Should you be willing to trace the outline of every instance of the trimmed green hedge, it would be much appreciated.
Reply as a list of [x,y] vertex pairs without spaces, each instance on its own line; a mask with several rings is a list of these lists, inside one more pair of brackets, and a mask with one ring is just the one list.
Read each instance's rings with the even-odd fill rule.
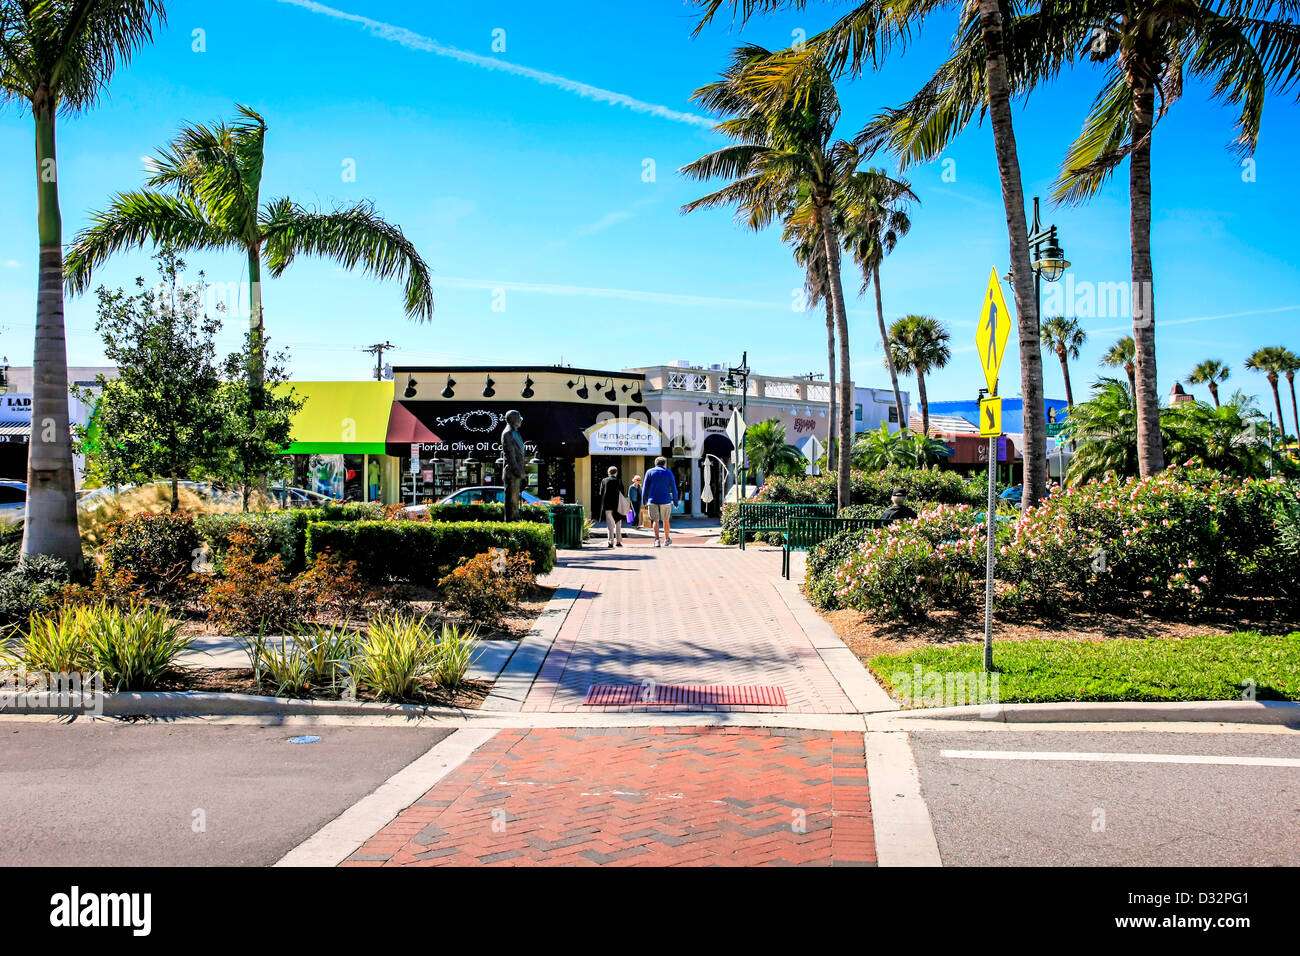
[[329,504],[314,508],[287,509],[267,512],[201,515],[195,518],[195,525],[208,548],[215,563],[220,564],[221,557],[229,548],[231,535],[240,528],[248,529],[253,537],[255,558],[262,562],[274,556],[280,556],[286,569],[296,574],[306,567],[306,528],[312,522],[347,522],[378,519],[382,512],[382,506],[372,503],[349,503],[345,504]]
[[380,583],[394,581],[433,586],[462,559],[497,548],[526,553],[532,558],[536,574],[552,571],[555,556],[553,532],[550,526],[535,521],[487,522],[358,521],[354,522],[312,522],[306,530],[306,554],[309,561],[327,550],[338,559],[356,561],[362,574],[370,581]]
[[[504,520],[504,505],[499,503],[431,504],[427,510],[430,520],[435,522],[462,521],[495,521],[499,522]],[[518,521],[549,523],[549,508],[545,505],[522,504],[519,512]]]

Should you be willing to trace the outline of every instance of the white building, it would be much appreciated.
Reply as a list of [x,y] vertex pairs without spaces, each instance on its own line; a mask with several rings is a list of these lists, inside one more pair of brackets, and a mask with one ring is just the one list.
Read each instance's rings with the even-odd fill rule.
[[855,387],[854,432],[859,433],[877,430],[883,422],[887,424],[891,432],[897,431],[903,426],[899,423],[910,419],[910,392],[900,389],[900,396],[904,406],[904,412],[901,417],[896,410],[892,388]]

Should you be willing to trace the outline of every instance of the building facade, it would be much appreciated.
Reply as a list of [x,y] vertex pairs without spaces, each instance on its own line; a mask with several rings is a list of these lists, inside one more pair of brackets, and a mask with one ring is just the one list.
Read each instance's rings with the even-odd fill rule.
[[900,389],[900,397],[903,403],[903,410],[901,416],[896,406],[892,388],[856,387],[854,391],[855,398],[854,417],[854,432],[859,433],[878,430],[881,424],[886,424],[891,432],[899,431],[910,418],[910,392]]

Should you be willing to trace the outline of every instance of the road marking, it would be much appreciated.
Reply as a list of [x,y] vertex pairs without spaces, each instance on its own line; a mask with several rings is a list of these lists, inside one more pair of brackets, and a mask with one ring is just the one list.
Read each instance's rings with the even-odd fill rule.
[[866,733],[865,750],[874,834],[878,866],[942,866],[941,860],[928,808],[922,797],[919,774],[908,735],[904,733]]
[[274,866],[337,866],[398,815],[464,762],[477,748],[495,735],[494,729],[467,728],[455,731],[387,780],[374,791],[353,805],[279,860]]
[[1154,763],[1287,767],[1300,768],[1300,758],[1214,755],[1118,753],[1060,752],[1015,751],[997,750],[940,750],[940,756],[957,759],[1108,762],[1131,763]]

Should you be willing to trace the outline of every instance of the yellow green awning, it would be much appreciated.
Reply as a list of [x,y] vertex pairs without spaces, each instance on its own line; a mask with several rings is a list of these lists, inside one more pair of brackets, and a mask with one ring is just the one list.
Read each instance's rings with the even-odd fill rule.
[[389,418],[394,398],[394,385],[392,381],[354,381],[308,382],[292,381],[285,387],[291,387],[304,404],[293,420],[291,432],[292,441],[287,450],[291,454],[385,454],[385,442]]

